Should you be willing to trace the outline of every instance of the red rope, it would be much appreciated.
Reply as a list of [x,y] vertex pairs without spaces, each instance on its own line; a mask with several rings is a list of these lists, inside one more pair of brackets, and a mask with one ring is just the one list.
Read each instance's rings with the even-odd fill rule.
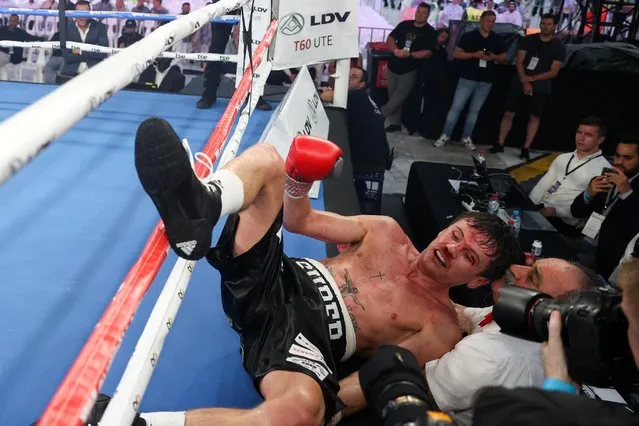
[[[82,426],[95,402],[98,393],[125,334],[143,298],[167,256],[169,245],[161,220],[154,229],[139,259],[129,272],[112,301],[95,327],[37,424],[49,426]],[[251,68],[244,72],[241,81],[203,151],[214,162],[222,149],[240,109],[247,97],[251,86]],[[263,40],[254,53],[254,68],[258,67],[275,34],[277,27],[277,21],[272,21]],[[205,167],[198,163],[195,170],[198,176],[205,172]]]

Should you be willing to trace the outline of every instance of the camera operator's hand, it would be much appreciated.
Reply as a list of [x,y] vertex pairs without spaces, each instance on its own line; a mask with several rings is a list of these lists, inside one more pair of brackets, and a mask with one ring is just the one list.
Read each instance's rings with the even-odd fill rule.
[[568,374],[568,371],[563,344],[561,338],[561,331],[562,321],[560,311],[553,311],[548,322],[548,341],[543,343],[541,349],[542,360],[544,365],[545,378],[552,378],[560,380],[564,382],[574,384]]

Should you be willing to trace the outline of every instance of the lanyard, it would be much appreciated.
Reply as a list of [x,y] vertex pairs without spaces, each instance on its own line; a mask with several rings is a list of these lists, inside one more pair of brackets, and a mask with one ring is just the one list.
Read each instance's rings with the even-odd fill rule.
[[[615,186],[614,190],[610,191],[607,195],[603,210],[605,213],[608,209],[612,208],[617,201],[620,195],[620,194],[616,187]],[[613,192],[615,193],[613,197]]]
[[594,157],[592,157],[585,162],[577,166],[573,169],[569,171],[569,168],[571,163],[575,156],[574,154],[573,154],[567,164],[566,167],[564,179],[579,169],[587,164],[591,161],[597,158],[602,156],[604,154],[600,154]]

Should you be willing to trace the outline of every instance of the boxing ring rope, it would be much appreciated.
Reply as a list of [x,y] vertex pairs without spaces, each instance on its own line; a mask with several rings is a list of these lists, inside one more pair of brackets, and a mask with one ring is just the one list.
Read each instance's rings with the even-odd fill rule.
[[[73,425],[80,426],[90,411],[96,399],[98,391],[115,356],[126,330],[130,324],[141,301],[157,274],[167,255],[169,246],[162,222],[159,222],[153,231],[139,259],[129,272],[73,364],[44,413],[39,424],[60,426]],[[251,84],[252,71],[249,67],[245,72],[236,90],[203,151],[213,162],[217,157],[237,116],[241,105],[248,95]],[[277,29],[277,21],[272,21],[262,41],[255,50],[253,65],[256,69],[263,60]],[[207,169],[201,164],[196,164],[195,171],[200,177]]]
[[[187,15],[173,15],[167,14],[163,15],[147,13],[126,12],[106,11],[65,11],[66,18],[87,18],[104,19],[108,18],[127,19],[133,19],[137,21],[173,21]],[[36,16],[53,17],[57,18],[60,12],[56,9],[33,9],[0,7],[0,14],[9,14]],[[209,21],[214,23],[235,24],[240,22],[239,16],[234,15],[217,16]]]
[[[177,39],[188,36],[212,18],[248,3],[248,0],[222,0],[162,27],[143,40],[72,80],[46,97],[0,124],[0,130],[5,137],[23,141],[16,151],[6,147],[0,153],[4,181],[12,174],[6,174],[7,169],[13,173],[17,171],[42,149],[118,90],[126,85],[136,76],[160,53]],[[103,380],[136,309],[168,252],[168,244],[161,224],[156,227],[147,244],[142,256],[128,274],[111,304],[107,309],[41,419],[41,424],[54,425],[81,424],[94,402],[99,386]],[[230,131],[230,125],[237,115],[240,105],[246,97],[250,86],[251,71],[247,70],[239,87],[225,113],[223,133],[219,131],[210,140],[216,143],[208,151],[219,152],[222,143]],[[273,22],[264,40],[255,51],[255,66],[259,65],[275,33],[276,22]],[[59,109],[60,101],[80,87],[79,93],[88,94],[88,100],[80,99],[68,109]],[[39,126],[21,126],[20,122],[32,122],[35,115],[40,119]],[[63,110],[71,116],[67,119],[57,113]],[[108,73],[107,83],[99,84]],[[55,116],[53,121],[45,118]]]
[[[215,61],[224,62],[232,62],[237,63],[238,55],[229,55],[210,53],[183,53],[165,51],[156,56],[162,58],[182,59],[209,62]],[[32,48],[37,49],[41,48],[48,49],[60,49],[60,42],[23,42],[7,40],[0,40],[0,47]],[[67,48],[76,49],[85,52],[103,53],[110,54],[115,54],[126,49],[124,48],[111,48],[103,46],[67,41],[66,44]]]
[[[160,53],[192,34],[212,19],[244,6],[251,0],[220,0],[163,25],[141,40],[124,50],[108,58],[69,81],[40,100],[0,123],[0,132],[6,140],[21,141],[21,143],[6,144],[0,152],[0,185],[26,165],[42,150],[67,131],[81,119],[104,102],[116,92],[128,85],[148,67]],[[70,108],[59,108],[69,99],[78,99]],[[33,117],[38,117],[39,126],[33,126]],[[83,99],[77,98],[76,93],[83,93]]]
[[[166,338],[174,322],[188,287],[196,262],[179,258],[175,264],[157,300],[114,394],[100,422],[100,426],[117,426],[131,424],[137,412],[155,367],[159,359]],[[218,165],[218,169],[222,167],[236,155],[250,118],[258,103],[259,97],[263,94],[267,79],[272,67],[272,63],[267,61],[259,67],[259,77],[254,81],[251,93],[251,102],[244,107],[233,134],[226,144]]]

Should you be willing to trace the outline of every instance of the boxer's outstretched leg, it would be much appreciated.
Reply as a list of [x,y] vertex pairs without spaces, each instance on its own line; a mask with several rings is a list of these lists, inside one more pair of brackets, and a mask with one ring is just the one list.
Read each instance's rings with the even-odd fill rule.
[[[241,215],[251,220],[244,220],[241,236],[235,250],[248,244],[247,250],[262,237],[276,216],[282,205],[285,175],[283,162],[272,145],[260,144],[250,148],[202,183],[193,172],[188,154],[182,145],[180,138],[165,119],[151,118],[141,124],[136,135],[135,164],[142,185],[155,204],[165,225],[169,242],[178,255],[187,259],[196,260],[205,256],[211,245],[211,233],[220,216],[245,210]],[[261,222],[268,223],[260,234]],[[254,222],[247,230],[247,222]],[[250,237],[245,243],[246,236]]]
[[185,413],[186,420],[184,426],[200,426],[217,425],[240,426],[319,426],[323,424],[325,411],[323,395],[319,384],[307,375],[298,372],[280,371],[274,371],[266,375],[259,387],[264,397],[265,401],[257,407],[248,410],[215,408],[209,408],[192,410]]

